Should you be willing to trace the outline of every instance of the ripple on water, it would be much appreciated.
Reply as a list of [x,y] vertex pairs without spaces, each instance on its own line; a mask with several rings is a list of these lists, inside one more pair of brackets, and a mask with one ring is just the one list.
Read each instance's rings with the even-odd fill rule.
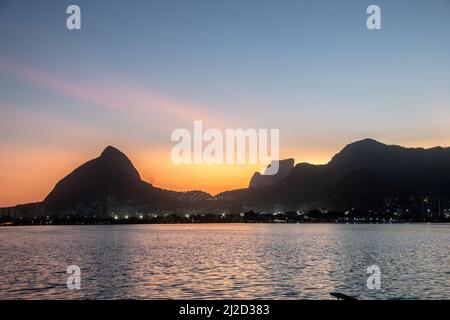
[[[2,255],[0,266],[0,299],[174,299],[178,298],[199,299],[227,298],[256,299],[329,299],[329,292],[340,291],[365,299],[450,299],[450,263],[448,252],[450,241],[450,225],[357,225],[315,224],[299,225],[232,224],[205,224],[197,225],[61,226],[0,228],[0,248]],[[67,280],[66,267],[72,264],[80,265],[82,273],[81,290],[68,290],[65,285]],[[367,266],[379,264],[382,274],[382,290],[367,290]]]

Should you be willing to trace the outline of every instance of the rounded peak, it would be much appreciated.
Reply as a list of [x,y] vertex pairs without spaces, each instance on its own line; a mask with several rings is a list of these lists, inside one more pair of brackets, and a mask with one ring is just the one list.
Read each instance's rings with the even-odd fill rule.
[[385,157],[393,150],[394,150],[395,146],[385,144],[377,141],[373,139],[368,138],[348,144],[338,153],[334,156],[328,164],[333,166],[336,165],[340,165],[352,167],[360,167],[364,165],[369,162],[374,162]]
[[384,145],[384,144],[376,140],[370,138],[366,138],[349,144],[349,146],[356,145]]
[[361,140],[351,143],[347,145],[342,149],[340,153],[365,152],[371,152],[378,151],[389,146],[373,139],[367,138],[362,140]]

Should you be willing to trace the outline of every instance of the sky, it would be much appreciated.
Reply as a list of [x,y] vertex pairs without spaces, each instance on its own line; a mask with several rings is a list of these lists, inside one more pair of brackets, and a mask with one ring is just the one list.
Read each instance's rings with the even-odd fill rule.
[[[97,157],[106,146],[113,145],[128,155],[144,179],[156,186],[174,190],[202,190],[215,194],[225,190],[246,187],[252,174],[261,168],[254,165],[175,165],[170,159],[172,131],[178,128],[193,129],[193,120],[202,120],[205,128],[251,128],[280,129],[281,158],[293,157],[297,162],[325,163],[349,142],[365,138],[412,147],[429,147],[448,144],[450,133],[450,0],[412,1],[403,0],[387,1],[215,0],[108,1],[58,0],[48,1],[0,0],[0,207],[42,200],[59,180],[85,161]],[[81,7],[81,30],[68,30],[66,9],[71,3]],[[381,30],[367,30],[367,6],[375,4],[381,8]]]

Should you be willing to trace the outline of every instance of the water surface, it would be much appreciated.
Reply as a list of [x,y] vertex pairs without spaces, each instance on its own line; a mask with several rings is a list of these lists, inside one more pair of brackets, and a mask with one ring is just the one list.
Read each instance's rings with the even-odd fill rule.
[[[0,227],[0,299],[210,299],[329,299],[331,291],[338,291],[364,299],[450,299],[450,225],[427,224],[381,225],[296,224],[288,225],[264,224],[192,224],[184,225],[58,226]],[[369,290],[366,285],[367,267],[375,264],[381,268],[381,290]],[[81,290],[68,290],[66,268],[74,264],[81,267]]]

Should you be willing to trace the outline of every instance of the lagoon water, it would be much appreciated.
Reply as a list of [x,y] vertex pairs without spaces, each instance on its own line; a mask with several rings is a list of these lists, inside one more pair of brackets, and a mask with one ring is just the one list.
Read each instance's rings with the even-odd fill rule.
[[[318,224],[192,224],[188,225],[144,225],[0,227],[0,299],[241,299],[330,299],[330,292],[337,291],[363,299],[450,299],[450,225],[436,224],[366,225]],[[65,268],[70,265],[78,265],[81,269],[81,290],[69,290],[66,285],[68,275]],[[378,265],[381,271],[381,289],[367,289],[367,266]]]

